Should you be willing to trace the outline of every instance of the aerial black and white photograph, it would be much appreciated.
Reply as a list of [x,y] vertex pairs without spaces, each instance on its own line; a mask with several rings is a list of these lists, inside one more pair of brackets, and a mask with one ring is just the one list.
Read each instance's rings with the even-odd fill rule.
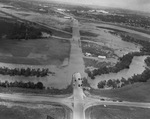
[[150,0],[0,0],[0,119],[150,119]]

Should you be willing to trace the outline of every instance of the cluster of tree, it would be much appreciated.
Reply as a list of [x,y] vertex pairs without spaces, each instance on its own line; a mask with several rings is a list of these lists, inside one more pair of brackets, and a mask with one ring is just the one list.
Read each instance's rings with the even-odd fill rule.
[[[99,16],[95,19],[99,20],[99,19],[106,22],[124,23],[129,25],[132,26],[140,27],[147,28],[147,26],[150,26],[150,21],[149,20],[144,18],[144,17],[137,15],[133,15],[129,16],[131,15],[126,15],[125,17],[120,15],[114,15],[116,16],[112,15],[97,15]],[[140,20],[137,20],[137,18],[140,18]]]
[[49,72],[51,74],[55,74],[52,72],[50,72],[48,68],[44,69],[39,69],[41,68],[36,69],[26,68],[27,69],[23,68],[19,69],[19,68],[10,69],[6,67],[0,67],[0,74],[4,75],[17,76],[23,76],[27,77],[31,76],[42,77],[48,76]]
[[[140,27],[145,28],[145,29],[150,27],[150,20],[149,22],[148,18],[142,17],[144,16],[136,15],[131,14],[133,15],[124,15],[126,16],[118,15],[110,15],[96,14],[98,15],[92,14],[85,14],[85,12],[83,16],[83,13],[78,14],[80,13],[76,14],[82,18],[87,17],[85,18],[93,19],[98,21],[102,21],[107,22],[116,23],[125,24],[129,26]],[[139,19],[141,20],[137,20],[137,18]]]
[[[107,66],[99,68],[92,71],[87,71],[89,77],[91,77],[91,79],[95,79],[95,76],[105,74],[112,73],[116,73],[124,69],[128,69],[131,63],[134,56],[137,56],[150,55],[150,42],[144,40],[136,39],[128,35],[123,33],[123,34],[121,33],[122,40],[129,42],[140,44],[142,47],[140,52],[129,53],[120,58],[119,57],[119,62],[113,67],[105,67]],[[150,59],[146,59],[146,62],[149,66],[150,64],[150,63],[147,62],[150,62],[150,61],[147,61]]]
[[121,80],[113,80],[109,79],[108,81],[105,80],[98,83],[98,88],[101,89],[106,87],[110,87],[115,88],[119,85],[120,81]]
[[48,114],[46,119],[53,119],[55,118],[49,115]]
[[150,66],[150,57],[147,57],[145,60],[146,65],[149,66]]
[[0,0],[0,2],[5,3],[10,3],[12,1],[8,0]]
[[41,38],[42,33],[40,29],[36,28],[31,25],[29,25],[26,23],[15,23],[11,32],[7,37],[7,38],[12,39],[26,39],[26,40],[30,39],[34,39]]
[[82,83],[84,87],[90,87],[90,83],[89,85],[88,81],[86,77],[83,77],[82,81],[83,79]]
[[14,82],[10,82],[6,81],[4,82],[0,82],[0,87],[8,88],[11,87],[11,88],[15,87],[19,88],[34,89],[39,89],[43,91],[44,92],[51,94],[56,94],[54,95],[61,94],[69,94],[73,93],[73,89],[72,85],[68,85],[66,88],[62,89],[58,89],[51,87],[52,88],[47,87],[49,88],[45,88],[42,82],[32,83],[34,82],[26,82],[26,83],[21,81],[21,82],[16,81]]
[[90,56],[97,57],[100,55],[103,56],[107,56],[107,58],[112,57],[113,56],[113,52],[112,49],[105,46],[101,46],[97,44],[84,41],[80,42],[82,43],[82,49],[83,53],[89,53],[92,55]]
[[72,11],[68,11],[70,12],[76,16],[80,18],[90,19],[98,21],[102,21],[107,22],[116,23],[125,24],[129,26],[140,27],[145,28],[145,29],[150,27],[150,23],[149,19],[144,16],[139,15],[135,14],[131,14],[121,13],[125,15],[113,15],[107,14],[109,15],[103,14],[92,14],[92,13],[87,11],[81,12],[78,10],[70,10]]
[[150,70],[149,69],[145,69],[145,70],[142,74],[138,74],[133,76],[132,77],[127,79],[123,78],[121,80],[117,79],[111,79],[113,80],[109,79],[108,81],[105,80],[98,83],[98,88],[102,88],[109,87],[113,88],[113,89],[122,87],[127,85],[136,83],[137,82],[147,82],[150,78]]
[[95,76],[105,74],[112,73],[116,73],[124,69],[128,69],[131,63],[134,56],[139,56],[146,55],[144,53],[140,52],[135,52],[133,53],[129,53],[120,58],[119,57],[119,62],[117,62],[115,66],[111,67],[109,67],[105,66],[97,69],[95,69],[92,71],[87,71],[88,75],[91,79],[95,79]]
[[121,37],[123,41],[132,42],[133,43],[140,44],[142,46],[141,51],[141,52],[146,53],[150,53],[150,49],[149,45],[150,47],[150,42],[145,40],[137,39],[134,38],[130,36],[125,34],[121,34]]
[[40,8],[42,8],[37,5],[38,4],[33,4],[31,1],[31,3],[23,1],[17,1],[15,0],[15,2],[12,2],[12,0],[11,1],[11,5],[12,4],[15,6],[22,8],[27,9],[31,11],[37,12],[39,7]]
[[73,93],[73,89],[72,85],[68,85],[67,87],[63,89],[59,89],[51,87],[50,89],[48,86],[47,91],[48,93],[56,95],[63,94],[69,94]]
[[16,82],[10,82],[6,81],[4,82],[0,82],[0,86],[3,87],[7,87],[5,88],[10,87],[17,87],[21,88],[34,89],[43,89],[46,87],[44,87],[42,82],[32,83],[34,82],[27,82],[27,83],[15,81]]

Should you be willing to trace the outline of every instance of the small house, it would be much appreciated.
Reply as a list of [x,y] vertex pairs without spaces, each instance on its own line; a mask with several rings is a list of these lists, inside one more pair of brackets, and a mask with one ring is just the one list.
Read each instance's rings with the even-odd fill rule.
[[106,59],[106,56],[100,56],[99,54],[98,58],[101,59]]
[[92,56],[91,53],[87,53],[86,51],[85,56],[91,57]]

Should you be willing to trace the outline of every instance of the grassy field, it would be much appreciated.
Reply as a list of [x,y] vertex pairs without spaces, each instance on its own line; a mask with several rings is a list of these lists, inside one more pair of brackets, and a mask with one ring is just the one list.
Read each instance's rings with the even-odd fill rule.
[[143,83],[134,83],[136,84],[126,86],[119,89],[105,90],[91,90],[91,93],[94,94],[106,97],[119,99],[127,101],[142,102],[150,102],[150,94],[149,96],[150,88],[150,81]]
[[85,41],[83,40],[90,41],[99,42],[101,41],[97,38],[87,37],[82,36],[84,37],[81,36],[81,41]]
[[[12,21],[14,20],[11,21],[6,19],[4,22],[4,20],[0,20],[0,27],[1,25],[0,32],[0,39],[3,35],[8,34],[9,35],[11,33],[9,32],[13,30],[13,26],[14,26]],[[7,20],[7,21],[6,22],[6,20]]]
[[95,41],[96,42],[95,38],[87,37],[80,36],[82,37],[80,38],[82,42],[84,40],[91,41]]
[[[53,36],[54,35],[54,36],[62,37],[62,38],[72,38],[72,34],[71,33],[72,31],[68,31],[68,29],[64,29],[64,31],[69,33],[64,33],[64,32],[49,27],[46,28],[46,27],[41,26],[42,27],[41,30],[44,30],[44,31],[51,31]],[[44,24],[44,25],[47,25],[47,24]],[[66,31],[67,30],[67,31]]]
[[14,87],[10,87],[4,88],[6,87],[0,87],[0,93],[16,93],[31,94],[35,94],[44,95],[42,94],[50,96],[48,95],[70,95],[74,92],[73,91],[72,85],[68,85],[66,88],[60,89],[55,88],[53,89],[34,89],[24,88]]
[[108,107],[100,106],[94,106],[96,107],[92,107],[86,110],[86,115],[87,119],[90,115],[91,118],[89,119],[149,119],[150,117],[150,109],[138,108],[130,107],[114,106],[106,106]]
[[[18,106],[9,107],[1,105],[0,106],[0,119],[47,119],[47,116],[51,116],[51,117],[59,119],[65,119],[66,115],[65,113],[66,113],[65,109],[63,107],[59,106],[48,108],[44,107],[46,108],[38,108],[38,107],[36,108],[32,107],[34,108],[30,108]],[[24,104],[27,105],[29,104]]]
[[80,35],[83,36],[96,37],[99,35],[88,31],[86,31],[80,30]]
[[[107,23],[109,22],[105,23],[107,22],[97,21],[90,20],[82,19],[78,18],[78,20],[81,20],[79,21],[84,23],[88,22],[86,23],[91,22],[89,23],[93,22],[91,23],[102,24],[100,23],[105,24],[107,24],[117,26],[128,29],[140,32],[147,34],[150,34],[150,30],[148,30],[141,28],[135,27],[124,25],[117,24],[111,23]],[[100,27],[99,26],[99,28],[100,28]],[[105,26],[105,28],[106,28],[106,27]]]
[[96,60],[87,58],[83,58],[84,60],[85,67],[91,67],[98,68],[106,66],[110,66],[110,63],[104,62],[106,61],[100,62]]
[[126,32],[118,29],[106,27],[98,26],[96,27],[99,28],[111,30],[118,32],[121,32],[126,33]]
[[[50,64],[59,65],[63,62],[65,58],[69,58],[70,50],[70,41],[68,41],[60,39],[52,38],[46,39],[42,39],[26,40],[28,41],[21,40],[19,41],[14,39],[12,40],[7,39],[6,36],[9,36],[13,31],[14,33],[14,29],[16,22],[15,20],[6,19],[4,20],[0,20],[0,27],[1,25],[0,34],[0,62],[9,63],[23,64],[42,65],[46,65]],[[51,31],[53,35],[59,36],[62,37],[71,37],[71,36],[62,32],[56,30],[50,29],[40,28],[38,27],[40,26],[36,26],[40,31],[44,31],[46,32]]]
[[82,41],[82,47],[83,53],[87,53],[85,52],[91,53],[92,56],[96,57],[100,55],[103,56],[107,56],[105,57],[110,58],[114,55],[114,51],[110,48],[106,46],[103,46],[93,43]]
[[121,27],[128,29],[134,30],[140,32],[147,34],[150,34],[150,30],[145,29],[141,28],[132,27],[130,26],[121,25],[117,24],[119,25],[115,25]]
[[[72,38],[71,29],[73,28],[66,29],[70,31],[66,31],[69,33],[65,33],[56,29],[55,29],[48,27],[44,27],[47,26],[47,24],[44,24],[45,26],[39,25],[35,23],[34,24],[30,22],[27,23],[30,23],[30,26],[34,26],[36,30],[37,29],[40,30],[40,31],[49,33],[50,31],[52,34],[52,35],[61,37],[66,38]],[[8,19],[6,18],[0,19],[0,27],[1,25],[0,34],[0,38],[4,35],[5,35],[9,36],[13,31],[14,33],[14,28],[16,23],[20,23],[18,22],[16,22],[16,16],[15,19],[11,18],[13,19]],[[20,20],[25,23],[27,22],[24,20]],[[64,30],[65,32],[65,29]]]
[[18,41],[16,40],[11,40],[1,39],[0,42],[0,62],[9,63],[23,64],[42,65],[50,65],[52,64],[57,65],[61,65],[65,58],[69,58],[70,50],[70,41],[60,39],[50,38],[49,39],[45,39],[27,40]]
[[65,27],[64,29],[61,29],[69,33],[72,33],[72,27],[68,26],[69,27]]
[[[114,31],[118,34],[126,34],[131,36],[132,37],[137,39],[149,41],[149,38],[141,36],[141,35],[130,33],[117,29],[113,28],[106,27],[96,26],[99,28],[106,29]],[[146,32],[138,31],[139,32],[145,33]],[[128,26],[127,29],[129,29],[132,27],[130,27],[128,28]],[[127,27],[124,27],[122,28],[126,28]],[[135,30],[133,29],[131,29],[131,30]],[[135,31],[137,31],[136,29]],[[149,32],[148,30],[147,32]],[[121,26],[120,25],[120,27],[121,27]],[[85,39],[85,38],[84,37],[84,39]]]

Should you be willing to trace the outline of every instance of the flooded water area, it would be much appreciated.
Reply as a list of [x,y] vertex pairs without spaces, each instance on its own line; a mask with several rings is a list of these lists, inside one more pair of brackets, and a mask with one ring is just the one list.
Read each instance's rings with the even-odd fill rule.
[[[88,23],[82,23],[81,29],[92,33],[99,34],[97,37],[94,37],[82,38],[83,41],[91,42],[99,45],[107,47],[113,50],[115,56],[117,57],[111,57],[115,59],[114,60],[118,61],[118,58],[121,57],[126,54],[136,52],[140,52],[140,50],[142,47],[140,44],[123,41],[121,36],[120,36],[119,32],[127,34],[136,34],[141,35],[141,37],[149,38],[150,36],[149,36],[146,34],[135,31],[131,30],[133,31],[127,29],[111,25],[100,24]],[[145,69],[145,61],[144,61],[147,56],[136,56],[132,59],[132,63],[130,65],[129,69],[124,69],[117,73],[113,73],[105,74],[100,76],[96,76],[94,80],[93,81],[90,77],[88,80],[88,81],[93,88],[97,88],[97,86],[100,81],[112,79],[117,79],[121,80],[123,78],[127,79],[137,74],[141,74]],[[117,34],[113,34],[112,32],[118,32]],[[109,60],[110,62],[112,61],[110,60]]]
[[95,78],[94,80],[88,79],[88,81],[91,85],[93,88],[97,88],[97,85],[100,81],[112,79],[117,79],[121,80],[123,78],[127,79],[131,77],[135,74],[135,75],[137,74],[141,74],[145,69],[146,64],[145,64],[144,60],[148,57],[146,56],[135,56],[133,59],[131,64],[130,65],[129,69],[125,69],[120,71],[121,72],[116,73],[112,73],[106,74],[99,76],[95,77]]

